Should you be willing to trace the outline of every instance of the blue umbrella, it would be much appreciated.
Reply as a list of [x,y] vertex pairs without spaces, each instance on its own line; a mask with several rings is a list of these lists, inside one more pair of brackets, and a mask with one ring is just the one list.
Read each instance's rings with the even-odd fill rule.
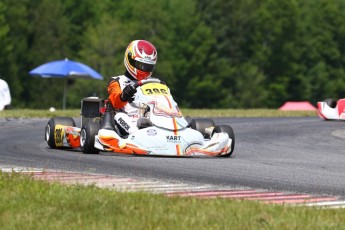
[[[103,80],[102,76],[90,67],[86,65],[79,62],[68,60],[67,58],[64,60],[59,60],[46,63],[37,67],[29,72],[30,75],[43,77],[44,78],[75,78],[94,79]],[[67,81],[65,81],[63,100],[63,109],[65,109],[66,99],[66,89]]]

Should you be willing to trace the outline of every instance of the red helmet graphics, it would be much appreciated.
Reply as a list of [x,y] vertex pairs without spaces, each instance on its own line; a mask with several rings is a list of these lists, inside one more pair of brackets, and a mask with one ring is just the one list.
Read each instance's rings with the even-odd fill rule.
[[142,80],[150,77],[155,67],[157,60],[157,51],[155,47],[149,42],[144,40],[135,40],[130,43],[125,52],[124,61],[125,66],[127,70],[134,78],[138,80]]

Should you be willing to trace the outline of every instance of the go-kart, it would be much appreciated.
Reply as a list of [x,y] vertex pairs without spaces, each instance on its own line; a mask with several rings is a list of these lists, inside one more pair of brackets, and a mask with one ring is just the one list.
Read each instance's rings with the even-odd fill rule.
[[318,109],[318,113],[319,117],[324,119],[327,120],[345,120],[345,99],[341,99],[337,100],[329,98],[321,102],[318,102],[317,105]]
[[138,129],[132,133],[125,133],[118,122],[114,119],[114,115],[118,112],[111,108],[110,103],[106,100],[95,98],[84,98],[81,103],[81,128],[76,127],[75,122],[71,117],[56,117],[49,120],[45,130],[45,138],[48,144],[52,148],[80,148],[83,153],[88,154],[97,154],[101,151],[129,154],[140,155],[179,156],[231,156],[234,150],[235,142],[234,132],[231,126],[227,125],[215,125],[214,120],[205,118],[191,119],[189,123],[184,117],[170,93],[169,89],[164,83],[157,79],[146,79],[138,82],[133,86],[137,88],[133,103],[139,108],[140,116],[137,122]]

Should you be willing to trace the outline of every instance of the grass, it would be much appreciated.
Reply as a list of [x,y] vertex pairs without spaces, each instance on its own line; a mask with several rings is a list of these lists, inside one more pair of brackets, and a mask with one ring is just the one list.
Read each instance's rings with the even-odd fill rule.
[[[277,109],[181,109],[184,116],[197,117],[301,117],[299,116],[306,117],[317,116],[317,111],[281,111]],[[0,118],[7,118],[11,117],[16,118],[27,118],[44,117],[48,118],[56,116],[63,116],[76,117],[80,116],[80,109],[58,110],[54,112],[50,112],[49,110],[20,109],[14,109],[12,110],[8,110],[0,111]]]
[[111,229],[242,229],[345,229],[345,209],[320,209],[304,207],[292,207],[277,205],[267,205],[256,202],[225,199],[206,199],[174,197],[169,199],[163,195],[150,194],[142,192],[130,193],[117,192],[107,189],[101,189],[94,186],[83,186],[79,185],[63,186],[57,183],[50,183],[42,181],[36,181],[29,177],[15,173],[0,173],[0,229],[6,230],[11,229],[100,229],[104,230]]
[[76,117],[80,116],[80,110],[75,109],[71,110],[56,110],[55,112],[51,112],[48,110],[27,109],[12,109],[10,110],[6,110],[0,111],[0,118],[48,118],[57,116],[61,116]]
[[283,111],[276,109],[211,109],[213,110],[207,109],[182,109],[182,111],[185,116],[198,117],[302,117],[318,116],[316,111]]

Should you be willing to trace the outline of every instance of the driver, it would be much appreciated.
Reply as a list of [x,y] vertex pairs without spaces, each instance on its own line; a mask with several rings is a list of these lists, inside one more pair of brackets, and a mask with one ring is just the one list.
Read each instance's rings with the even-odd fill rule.
[[133,86],[137,81],[147,79],[151,76],[157,61],[157,50],[151,43],[145,40],[133,40],[128,46],[125,52],[124,59],[124,63],[126,70],[124,74],[119,76],[111,77],[108,86],[109,101],[115,110],[121,110],[115,116],[115,121],[129,134],[137,130],[137,121],[139,117],[139,106],[133,103],[134,98],[133,97],[136,92],[136,88]]

